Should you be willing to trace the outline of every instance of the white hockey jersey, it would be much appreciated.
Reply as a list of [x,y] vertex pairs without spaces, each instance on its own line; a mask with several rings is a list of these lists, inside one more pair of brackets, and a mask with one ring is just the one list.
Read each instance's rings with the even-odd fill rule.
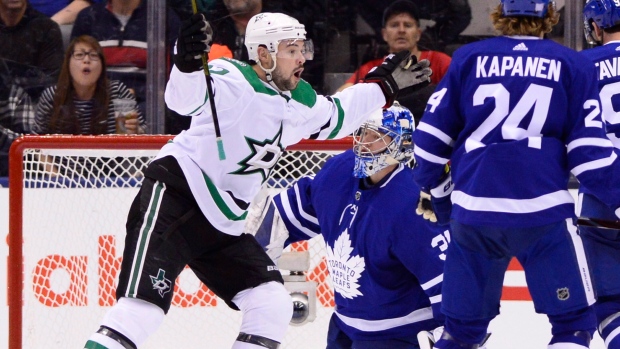
[[285,148],[305,138],[320,139],[342,138],[350,134],[375,111],[386,102],[379,86],[374,83],[356,85],[331,97],[317,95],[308,83],[302,80],[294,91],[280,93],[259,78],[250,65],[231,59],[217,59],[208,64],[213,81],[214,97],[226,159],[219,160],[210,104],[207,93],[205,76],[202,71],[184,74],[174,66],[165,91],[165,100],[169,108],[182,115],[191,115],[193,119],[189,129],[180,133],[169,143],[163,147],[157,157],[174,156],[183,170],[193,194],[201,210],[214,227],[230,235],[239,235],[243,232],[244,222],[250,202],[258,192]]

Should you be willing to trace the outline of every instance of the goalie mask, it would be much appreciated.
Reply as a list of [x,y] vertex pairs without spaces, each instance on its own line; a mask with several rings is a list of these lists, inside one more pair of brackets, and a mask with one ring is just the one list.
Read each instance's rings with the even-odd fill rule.
[[409,162],[413,157],[413,151],[412,134],[415,129],[414,119],[412,113],[406,108],[395,102],[391,107],[380,112],[373,116],[356,131],[354,138],[355,165],[353,175],[357,178],[361,178],[368,177],[391,165]]
[[551,2],[555,7],[555,0],[501,0],[503,15],[512,17],[513,16],[522,16],[537,17],[544,18],[548,11],[548,6]]
[[610,28],[620,24],[620,2],[612,0],[590,0],[587,1],[583,10],[584,26],[585,37],[589,44],[595,44],[598,40],[592,23],[596,23],[597,26],[602,29]]

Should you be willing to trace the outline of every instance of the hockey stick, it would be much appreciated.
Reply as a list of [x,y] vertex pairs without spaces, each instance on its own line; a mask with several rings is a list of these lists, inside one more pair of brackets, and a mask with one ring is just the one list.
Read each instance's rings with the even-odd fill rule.
[[[220,160],[225,160],[226,158],[224,150],[223,145],[219,124],[216,107],[215,106],[214,95],[210,73],[208,67],[207,58],[204,52],[201,56],[202,60],[204,73],[207,86],[207,91],[208,97],[210,104],[214,126],[215,130],[216,140],[218,151],[218,155]],[[198,13],[198,9],[197,5],[196,0],[191,0],[193,13],[195,14]]]
[[594,218],[584,217],[578,217],[577,221],[577,225],[592,227],[604,229],[620,230],[620,221],[613,221]]

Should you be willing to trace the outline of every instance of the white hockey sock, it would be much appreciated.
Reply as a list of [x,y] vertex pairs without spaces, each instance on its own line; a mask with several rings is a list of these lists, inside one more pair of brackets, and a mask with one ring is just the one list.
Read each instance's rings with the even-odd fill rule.
[[152,304],[142,300],[123,297],[109,310],[102,321],[101,325],[113,329],[128,338],[138,348],[145,342],[148,337],[154,333],[163,321],[165,315],[162,309]]
[[[233,302],[237,305],[242,312],[243,316],[240,331],[248,334],[261,336],[278,342],[282,342],[293,312],[293,305],[291,297],[282,284],[275,282],[269,282],[260,285],[254,288],[245,290],[240,292],[233,298]],[[235,341],[232,349],[257,349],[261,347],[254,344]]]

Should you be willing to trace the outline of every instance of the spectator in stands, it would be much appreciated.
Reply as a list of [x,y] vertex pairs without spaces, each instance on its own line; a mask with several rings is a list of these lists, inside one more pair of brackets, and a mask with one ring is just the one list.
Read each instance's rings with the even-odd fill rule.
[[[102,49],[97,40],[89,36],[85,35],[73,39],[66,52],[57,86],[50,87],[43,92],[37,106],[33,132],[39,134],[59,133],[64,134],[108,134],[121,133],[136,134],[143,133],[146,124],[144,116],[136,107],[135,97],[125,84],[116,80],[109,80],[106,74],[106,60]],[[118,112],[118,100],[133,102],[134,108],[122,118],[117,120]]]
[[[421,35],[421,30],[419,24],[419,11],[416,5],[410,0],[400,0],[393,3],[384,11],[383,18],[383,27],[381,31],[383,39],[387,44],[390,53],[396,53],[405,50],[410,51],[419,61],[427,58],[430,62],[433,73],[429,87],[421,90],[410,98],[404,98],[400,100],[401,104],[411,110],[417,123],[423,114],[426,103],[428,99],[433,92],[434,88],[445,74],[451,61],[450,57],[444,53],[436,51],[423,51],[417,46]],[[370,70],[383,62],[384,57],[380,57],[364,64],[355,72],[351,76],[338,90],[339,91],[353,85],[365,77]]]
[[209,54],[209,59],[224,57],[231,57],[238,60],[248,61],[248,54],[244,43],[246,26],[251,17],[261,12],[273,12],[284,13],[298,19],[305,27],[314,43],[315,60],[306,62],[304,69],[305,80],[320,92],[323,80],[323,63],[320,58],[321,52],[321,42],[325,40],[319,36],[319,31],[315,30],[315,22],[320,21],[325,11],[316,1],[280,0],[271,0],[267,1],[257,0],[224,0],[218,1],[206,10],[207,19],[213,27],[214,33],[212,48]]
[[[223,6],[214,6],[212,10],[207,12],[207,19],[212,26],[214,31],[213,46],[217,45],[216,50],[223,50],[219,45],[227,47],[232,54],[232,58],[243,61],[248,61],[248,55],[247,50],[244,44],[245,30],[249,20],[255,15],[261,12],[273,12],[275,9],[267,6],[263,11],[263,4],[262,0],[222,0]],[[215,59],[220,57],[217,52],[210,52],[209,59]],[[224,49],[221,55],[228,56]]]
[[72,24],[75,20],[79,12],[90,5],[95,2],[101,2],[104,0],[57,0],[53,1],[45,0],[30,0],[29,2],[31,6],[49,17],[60,25]]
[[[433,21],[434,25],[426,28],[421,39],[420,46],[427,50],[435,50],[444,51],[447,45],[454,44],[458,44],[459,35],[467,28],[471,21],[471,8],[467,0],[413,0],[418,7],[420,12],[420,18]],[[359,0],[358,5],[359,14],[378,34],[381,30],[381,25],[380,18],[376,15],[383,12],[388,7],[398,0]]]
[[[108,65],[107,70],[109,79],[121,81],[134,91],[140,110],[145,113],[146,93],[147,37],[147,0],[108,0],[107,2],[94,4],[79,13],[71,33],[71,39],[84,35],[89,35],[97,39],[102,47]],[[172,49],[179,27],[179,19],[175,12],[170,9],[166,13],[167,23],[167,45]]]
[[63,51],[62,37],[58,24],[31,7],[26,0],[0,0],[0,74],[4,82],[10,84],[17,84],[27,91],[33,100],[37,99],[42,90],[56,81],[62,63]]
[[0,177],[8,176],[8,153],[11,145],[15,139],[24,134],[30,133],[30,129],[34,118],[34,108],[30,97],[23,88],[17,85],[9,85],[4,82],[0,84]]

